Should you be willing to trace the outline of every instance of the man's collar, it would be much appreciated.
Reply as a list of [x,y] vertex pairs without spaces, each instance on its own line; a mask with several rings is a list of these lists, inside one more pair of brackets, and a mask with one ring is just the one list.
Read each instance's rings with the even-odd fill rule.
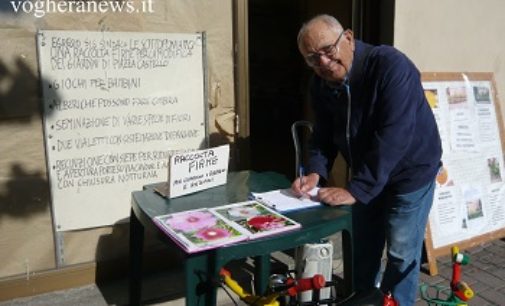
[[345,86],[349,85],[349,79],[347,75],[343,82],[333,82],[324,80],[325,83],[330,89],[335,90],[340,90],[344,88],[345,88]]
[[[365,47],[366,48],[365,44],[361,41],[356,39],[355,42],[355,47],[353,59],[351,67],[349,71],[348,76],[349,83],[350,85],[354,84],[362,79],[363,65],[365,58],[369,52],[365,52]],[[354,67],[355,67],[355,69],[351,69]]]

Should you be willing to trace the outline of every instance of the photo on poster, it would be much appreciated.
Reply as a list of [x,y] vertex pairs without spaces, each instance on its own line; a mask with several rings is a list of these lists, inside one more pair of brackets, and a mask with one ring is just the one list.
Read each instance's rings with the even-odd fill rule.
[[482,203],[480,199],[473,199],[475,200],[467,201],[466,203],[468,215],[468,219],[471,220],[478,218],[483,217],[483,214]]
[[454,183],[449,174],[448,166],[444,165],[440,167],[436,177],[436,181],[439,187],[446,186],[452,186],[455,184]]
[[467,187],[463,194],[464,196],[465,205],[467,213],[467,220],[472,221],[481,218],[484,216],[482,203],[481,199],[481,195],[480,191],[476,188],[472,187]]
[[466,89],[467,88],[463,86],[453,87],[450,86],[446,88],[447,100],[450,106],[453,107],[466,105],[466,103],[468,100]]
[[487,87],[481,86],[473,86],[473,92],[476,104],[491,104],[490,91],[491,90]]
[[436,89],[424,89],[424,93],[427,100],[431,108],[434,109],[438,108],[439,106],[438,90]]
[[492,157],[487,159],[487,162],[489,173],[491,183],[497,183],[502,182],[500,163],[497,157]]

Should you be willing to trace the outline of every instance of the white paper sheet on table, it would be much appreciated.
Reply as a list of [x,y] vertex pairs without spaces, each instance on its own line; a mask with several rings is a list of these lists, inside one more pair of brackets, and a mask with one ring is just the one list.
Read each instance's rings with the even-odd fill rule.
[[310,197],[304,197],[300,198],[296,196],[292,193],[291,189],[280,189],[267,192],[259,193],[252,193],[252,198],[280,212],[283,212],[308,208],[315,207],[321,205],[321,203],[312,199],[317,196],[319,188],[317,187],[312,189],[309,193]]

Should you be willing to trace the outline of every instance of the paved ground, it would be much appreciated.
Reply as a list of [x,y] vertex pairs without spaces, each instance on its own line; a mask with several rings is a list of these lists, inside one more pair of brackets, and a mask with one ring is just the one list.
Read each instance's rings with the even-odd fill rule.
[[[463,275],[462,279],[468,283],[477,294],[468,305],[488,306],[505,306],[505,240],[497,240],[465,251],[470,255],[471,260],[469,265],[463,267]],[[127,305],[127,279],[100,286],[92,285],[25,298],[21,298],[9,301],[0,302],[0,306],[13,305],[29,305],[33,306],[50,305],[54,306],[61,305],[87,305]],[[184,299],[181,295],[182,289],[182,275],[175,273],[162,273],[150,276],[144,281],[143,290],[143,296],[147,305],[154,305],[177,306],[184,305]],[[452,269],[450,256],[438,258],[439,275],[431,277],[425,273],[421,273],[420,282],[447,287],[452,274]],[[218,305],[223,306],[229,306],[233,305],[228,297],[221,290]],[[426,301],[418,300],[415,306],[427,305]],[[336,268],[342,266],[337,263]]]
[[[505,239],[489,242],[477,247],[463,251],[470,255],[470,263],[462,268],[462,280],[468,283],[475,293],[475,297],[469,301],[469,305],[487,306],[490,305],[505,306]],[[437,259],[438,264],[439,276],[431,277],[423,272],[419,281],[432,285],[442,285],[447,286],[452,276],[452,265],[450,255]],[[420,300],[415,305],[426,305],[426,303]]]

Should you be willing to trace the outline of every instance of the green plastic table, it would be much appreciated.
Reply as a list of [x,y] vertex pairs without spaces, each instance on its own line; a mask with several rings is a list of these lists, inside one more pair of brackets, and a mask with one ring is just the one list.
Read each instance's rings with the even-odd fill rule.
[[[352,291],[352,219],[351,212],[344,208],[336,208],[323,206],[284,213],[289,217],[303,224],[301,229],[255,240],[247,241],[215,249],[193,254],[187,254],[169,239],[164,239],[169,247],[179,249],[185,260],[184,267],[186,290],[186,305],[190,306],[199,305],[216,305],[216,289],[211,280],[218,279],[219,270],[227,263],[232,260],[250,257],[254,259],[255,273],[255,287],[261,292],[266,289],[270,272],[270,253],[294,248],[307,243],[317,243],[322,239],[338,232],[342,232],[342,247],[344,266],[344,289],[349,295]],[[272,172],[241,171],[243,172],[229,172],[226,185],[221,186],[174,199],[167,199],[154,192],[153,185],[144,186],[144,190],[132,192],[132,206],[130,220],[130,286],[129,291],[130,305],[140,305],[141,299],[141,273],[144,233],[144,227],[149,227],[160,233],[161,237],[167,236],[153,224],[152,218],[156,216],[193,209],[218,206],[247,200],[250,192],[261,192],[289,187],[290,183],[285,176]]]

